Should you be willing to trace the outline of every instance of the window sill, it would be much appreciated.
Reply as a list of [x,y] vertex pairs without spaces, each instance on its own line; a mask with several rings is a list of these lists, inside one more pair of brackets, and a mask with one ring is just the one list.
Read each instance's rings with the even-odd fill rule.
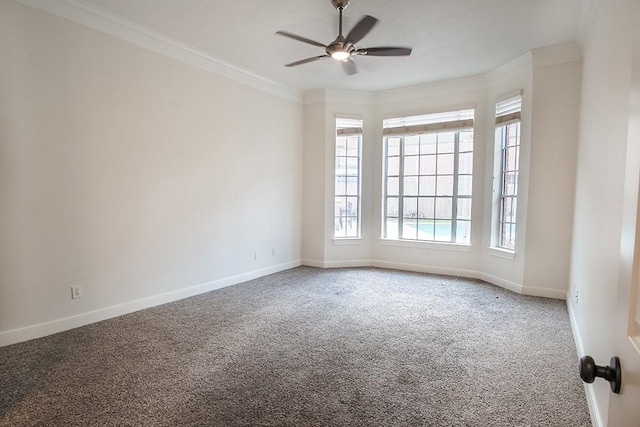
[[515,252],[513,251],[508,250],[494,247],[487,248],[487,249],[490,255],[496,257],[509,260],[514,260],[516,256]]
[[468,245],[449,243],[430,242],[388,239],[379,239],[379,244],[383,246],[409,247],[418,248],[426,248],[436,250],[460,252],[470,252],[472,246]]
[[362,238],[333,238],[333,243],[335,246],[352,245],[360,245],[362,242]]

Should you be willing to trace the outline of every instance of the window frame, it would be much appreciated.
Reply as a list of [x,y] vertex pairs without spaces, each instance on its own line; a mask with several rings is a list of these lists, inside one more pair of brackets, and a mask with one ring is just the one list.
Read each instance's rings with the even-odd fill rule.
[[[493,224],[491,249],[514,255],[517,243],[516,234],[518,227],[518,217],[517,213],[519,193],[522,128],[521,118],[522,102],[522,91],[518,91],[517,94],[512,94],[503,98],[495,103],[494,174],[494,195],[493,211],[494,219]],[[509,152],[512,148],[516,152],[513,161],[514,169],[507,169],[507,165],[512,163],[509,160]],[[508,190],[507,175],[513,176],[514,185],[511,190]],[[505,241],[506,235],[504,229],[509,226],[509,240]],[[510,133],[511,128],[515,130],[514,138]],[[510,209],[505,209],[508,203]]]
[[[461,175],[473,177],[474,148],[474,134],[473,119],[463,114],[475,115],[475,108],[423,115],[388,119],[394,127],[383,129],[383,159],[382,170],[383,174],[382,197],[382,225],[381,230],[382,240],[392,242],[402,242],[418,244],[440,244],[450,246],[458,245],[465,247],[471,246],[472,209],[473,193],[473,178],[470,181],[468,194],[460,194],[459,182]],[[415,198],[418,204],[421,197],[433,198],[433,218],[420,218],[416,212],[416,231],[415,238],[408,238],[403,236],[405,220],[404,209],[405,198]],[[452,173],[438,173],[438,139],[440,135],[453,133],[453,167]],[[422,153],[419,148],[416,154],[406,154],[406,138],[434,134],[436,139],[434,152],[430,154]],[[405,184],[407,177],[417,179],[419,189],[421,178],[433,178],[434,182],[433,195],[421,195],[418,189],[415,195],[406,195]],[[451,216],[446,218],[438,218],[436,204],[438,199],[449,199],[451,203]],[[438,194],[437,186],[438,178],[452,176],[452,194]],[[420,169],[421,158],[433,155],[436,162],[434,173],[423,173]],[[418,157],[417,173],[407,176],[405,169],[405,159],[408,155]],[[448,221],[450,224],[448,240],[438,238],[436,228],[438,221]],[[470,172],[460,173],[460,154],[471,153]],[[420,238],[419,225],[421,220],[426,224],[430,223],[434,226],[430,238]],[[469,213],[467,218],[459,218],[458,205],[461,200],[469,200]],[[470,132],[470,148],[461,153],[460,137],[462,132]],[[458,225],[462,223],[467,223],[468,237],[463,241],[458,240]],[[398,174],[389,175],[389,160],[393,157],[398,157]],[[391,138],[398,138],[398,155],[389,155],[389,142]],[[398,176],[398,194],[389,194],[389,179]],[[389,199],[397,199],[397,216],[389,216]],[[389,219],[397,221],[397,229],[390,234]],[[442,122],[437,122],[440,117],[446,117]]]
[[[334,185],[333,192],[334,207],[333,222],[333,239],[337,242],[343,242],[351,240],[358,240],[362,238],[362,163],[363,141],[363,120],[359,118],[336,116],[335,120],[336,128],[336,136],[334,142],[334,168],[333,181]],[[346,210],[344,214],[337,209],[337,199],[344,199],[344,205],[348,207],[349,199],[356,198],[356,215],[349,215]],[[348,154],[348,150],[349,138],[356,137],[358,146],[357,151],[357,155],[353,156]],[[348,159],[357,159],[357,175],[349,175],[348,166]],[[347,179],[356,177],[356,194],[349,194]],[[345,192],[338,194],[337,182],[339,178],[345,178]],[[344,159],[345,171],[345,175],[339,175],[338,170],[339,158]],[[345,138],[345,152],[343,155],[338,152],[338,146],[340,138]],[[355,219],[356,225],[355,232],[349,233],[347,227]],[[344,235],[338,235],[338,230],[345,230]]]

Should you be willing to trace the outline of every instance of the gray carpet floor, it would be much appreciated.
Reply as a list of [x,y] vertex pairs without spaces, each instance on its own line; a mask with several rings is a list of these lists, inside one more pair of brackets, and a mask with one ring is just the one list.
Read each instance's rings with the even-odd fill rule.
[[303,267],[28,342],[0,348],[0,426],[591,426],[584,392],[577,369],[577,356],[564,301],[522,296],[480,281],[370,268],[325,270]]

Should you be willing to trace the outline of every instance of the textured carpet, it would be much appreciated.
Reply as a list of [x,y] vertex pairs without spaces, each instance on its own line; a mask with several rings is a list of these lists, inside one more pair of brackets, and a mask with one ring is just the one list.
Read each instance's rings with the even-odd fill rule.
[[577,356],[564,301],[517,295],[481,281],[368,268],[327,270],[301,267],[245,283],[36,340],[0,348],[0,426],[486,426],[589,426],[590,422],[584,392],[577,370]]

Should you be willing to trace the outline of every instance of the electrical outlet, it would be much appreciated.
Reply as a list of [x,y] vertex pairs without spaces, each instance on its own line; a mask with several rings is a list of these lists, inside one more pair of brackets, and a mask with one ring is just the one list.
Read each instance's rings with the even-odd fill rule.
[[71,295],[72,299],[76,299],[81,297],[82,296],[81,291],[81,287],[79,286],[71,286]]
[[577,305],[579,301],[579,293],[576,289],[574,292],[574,300]]
[[258,259],[258,252],[256,252],[258,251],[254,252],[253,257],[254,257],[254,261],[257,261]]
[[275,257],[276,255],[276,250],[274,247],[272,250],[272,257]]

